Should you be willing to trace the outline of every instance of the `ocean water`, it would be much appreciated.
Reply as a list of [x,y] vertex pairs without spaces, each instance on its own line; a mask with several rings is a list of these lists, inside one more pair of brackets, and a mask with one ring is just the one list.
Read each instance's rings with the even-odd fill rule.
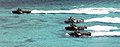
[[[0,0],[0,47],[120,47],[120,37],[81,37],[77,38],[71,37],[66,36],[65,33],[71,32],[73,31],[68,31],[63,28],[70,25],[68,24],[64,24],[66,23],[62,22],[71,16],[77,19],[84,19],[85,21],[84,23],[76,24],[79,26],[87,26],[88,28],[88,29],[84,31],[98,31],[103,32],[101,31],[114,32],[120,32],[120,13],[115,13],[115,12],[104,14],[104,13],[109,11],[107,10],[110,8],[118,9],[119,11],[120,5],[119,0],[35,0]],[[66,13],[68,14],[46,14],[48,13],[44,14],[35,13],[27,14],[12,14],[11,11],[16,10],[18,7],[23,9],[24,10],[35,10],[40,11],[38,10],[48,11],[50,12],[56,10],[71,10],[75,9],[78,10],[81,8],[87,10],[86,8],[105,8],[105,10],[103,10],[103,13],[101,12],[103,14],[96,14],[98,12],[93,12],[94,14],[82,14],[76,13],[72,14]],[[87,11],[86,13],[88,13]]]

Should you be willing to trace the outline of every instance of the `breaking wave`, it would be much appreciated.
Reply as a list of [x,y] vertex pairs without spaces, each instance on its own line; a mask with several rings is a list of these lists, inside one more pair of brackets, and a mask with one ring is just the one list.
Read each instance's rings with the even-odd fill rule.
[[78,8],[78,9],[64,10],[32,10],[31,13],[36,13],[49,14],[55,14],[59,13],[64,14],[71,14],[69,13],[74,14],[108,14],[112,12],[120,12],[120,9],[118,8]]

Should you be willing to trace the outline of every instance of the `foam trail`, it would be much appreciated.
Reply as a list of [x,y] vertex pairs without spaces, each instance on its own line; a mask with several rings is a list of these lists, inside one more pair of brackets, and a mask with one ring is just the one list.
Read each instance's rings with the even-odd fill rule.
[[102,22],[115,23],[120,23],[120,18],[118,17],[110,18],[112,17],[104,17],[102,18],[95,18],[84,20],[84,22],[92,22],[97,21]]
[[110,26],[106,26],[94,25],[96,26],[87,27],[86,31],[87,30],[91,30],[98,31],[109,31],[114,29],[118,29],[120,28]]
[[80,8],[76,9],[66,10],[32,10],[31,13],[42,13],[46,14],[50,13],[54,14],[59,13],[65,13],[63,14],[67,13],[65,14],[69,13],[82,14],[108,14],[112,12],[120,12],[120,9],[116,8]]
[[120,36],[120,32],[91,32],[91,36]]

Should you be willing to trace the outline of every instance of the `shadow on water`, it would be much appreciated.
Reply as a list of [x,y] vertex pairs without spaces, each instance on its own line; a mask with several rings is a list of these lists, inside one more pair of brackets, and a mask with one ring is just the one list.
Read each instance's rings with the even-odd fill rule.
[[9,33],[10,32],[4,32],[3,35],[5,35]]
[[36,41],[31,38],[28,39],[27,39],[23,42],[34,42]]

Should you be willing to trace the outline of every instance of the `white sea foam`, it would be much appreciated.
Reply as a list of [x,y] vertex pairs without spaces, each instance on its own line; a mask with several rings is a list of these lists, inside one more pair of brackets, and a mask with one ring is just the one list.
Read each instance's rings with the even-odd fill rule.
[[53,14],[58,13],[67,13],[65,14],[70,13],[83,14],[108,14],[112,12],[120,12],[120,10],[117,8],[79,8],[77,9],[65,10],[32,10],[31,13],[47,13],[45,14],[51,13],[55,13]]
[[120,28],[109,26],[104,26],[96,25],[94,26],[88,27],[87,30],[91,30],[98,31],[109,31],[114,29],[118,29]]
[[120,36],[120,32],[91,32],[91,36]]
[[120,23],[120,18],[118,17],[110,18],[112,17],[104,17],[102,18],[95,18],[84,20],[84,22],[92,22],[97,21],[102,22],[115,23]]

